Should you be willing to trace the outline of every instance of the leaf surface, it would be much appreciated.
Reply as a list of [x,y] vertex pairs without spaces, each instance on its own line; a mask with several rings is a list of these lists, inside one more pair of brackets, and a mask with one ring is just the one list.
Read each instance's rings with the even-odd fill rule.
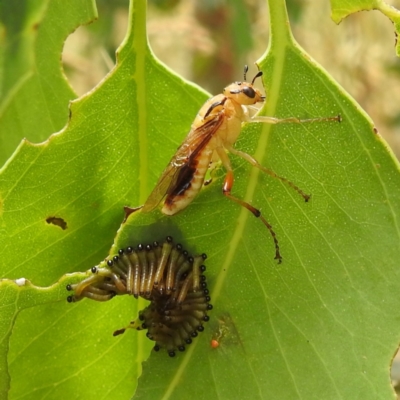
[[[227,398],[316,398],[386,398],[393,395],[389,378],[390,361],[399,343],[399,242],[398,215],[400,192],[398,165],[368,118],[352,99],[296,44],[290,33],[283,1],[271,1],[271,41],[267,54],[259,60],[269,100],[261,113],[272,116],[308,118],[341,114],[343,122],[277,125],[253,124],[245,126],[235,147],[255,156],[262,164],[290,180],[313,197],[308,204],[288,185],[261,173],[237,157],[230,156],[236,173],[233,194],[259,207],[276,232],[283,257],[282,265],[275,262],[272,238],[264,225],[247,211],[222,196],[223,169],[186,210],[173,217],[162,216],[159,210],[148,214],[134,213],[113,239],[123,217],[122,206],[142,204],[181,141],[207,94],[172,74],[154,58],[146,43],[144,2],[132,1],[130,30],[118,53],[118,64],[97,89],[72,104],[70,121],[64,130],[39,146],[24,142],[0,173],[0,246],[3,256],[2,275],[12,280],[23,276],[39,286],[55,285],[42,289],[3,280],[0,293],[3,297],[1,366],[8,362],[11,379],[10,397],[50,398],[73,397],[126,399],[134,395],[142,360],[146,358],[152,345],[143,332],[128,332],[115,339],[111,333],[134,319],[144,304],[125,296],[103,304],[86,300],[72,305],[65,302],[64,284],[81,279],[81,275],[59,277],[68,272],[87,270],[118,248],[171,235],[193,253],[207,252],[207,278],[214,307],[205,330],[185,352],[172,359],[164,353],[154,354],[145,362],[136,394],[138,398]],[[62,218],[67,228],[53,224],[50,217]],[[210,340],[217,338],[221,346],[212,350]],[[2,381],[4,394],[10,386]]]
[[[206,96],[204,92],[184,82],[155,60],[147,45],[145,30],[145,3],[139,2],[132,7],[131,25],[133,29],[118,52],[118,64],[99,87],[71,104],[69,121],[66,127],[41,144],[35,144],[24,140],[0,172],[0,238],[2,259],[1,276],[9,279],[2,281],[3,308],[1,330],[1,392],[5,396],[9,390],[9,399],[24,396],[40,398],[59,398],[78,393],[103,398],[126,398],[133,394],[143,352],[149,352],[150,342],[142,339],[137,343],[134,334],[115,339],[111,332],[127,323],[135,314],[136,304],[129,299],[102,305],[84,302],[74,305],[67,304],[65,286],[77,277],[58,279],[67,272],[84,271],[96,264],[107,255],[123,216],[123,205],[141,203],[156,180],[160,164],[166,164],[170,154],[158,150],[176,148],[182,131],[186,130]],[[35,286],[19,287],[11,280],[27,277]],[[54,104],[50,102],[44,106],[44,112],[52,113]],[[124,364],[128,366],[121,375],[120,370]],[[68,17],[59,13],[58,18]]]

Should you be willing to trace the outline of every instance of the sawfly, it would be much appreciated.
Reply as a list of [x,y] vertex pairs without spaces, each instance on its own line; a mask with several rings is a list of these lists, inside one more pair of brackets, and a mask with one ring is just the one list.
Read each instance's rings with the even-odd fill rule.
[[256,217],[260,219],[269,231],[273,239],[275,247],[275,258],[280,263],[282,259],[276,234],[271,225],[263,216],[259,210],[247,202],[232,195],[231,193],[234,181],[234,175],[228,153],[237,155],[265,173],[286,183],[296,191],[307,201],[311,198],[292,182],[263,166],[249,154],[234,148],[235,143],[240,135],[242,123],[267,123],[271,124],[286,123],[304,123],[328,121],[342,121],[340,116],[305,119],[299,119],[294,117],[281,119],[267,116],[251,116],[251,110],[256,103],[261,103],[265,101],[265,97],[254,85],[256,79],[262,76],[262,71],[258,72],[250,83],[246,82],[247,66],[244,67],[244,82],[235,82],[227,86],[222,93],[211,98],[202,107],[196,117],[186,138],[170,161],[150,195],[143,206],[135,208],[125,207],[126,216],[141,208],[143,212],[149,212],[155,209],[163,200],[162,213],[169,215],[174,215],[188,206],[197,195],[203,185],[208,169],[220,160],[226,170],[226,174],[222,190],[224,195],[249,211]]

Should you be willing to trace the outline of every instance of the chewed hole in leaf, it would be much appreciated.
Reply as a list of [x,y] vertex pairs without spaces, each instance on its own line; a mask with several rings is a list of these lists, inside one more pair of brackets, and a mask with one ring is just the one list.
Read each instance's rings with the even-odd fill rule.
[[63,218],[59,217],[52,216],[45,219],[48,224],[51,224],[59,227],[63,230],[66,230],[67,228],[67,223]]

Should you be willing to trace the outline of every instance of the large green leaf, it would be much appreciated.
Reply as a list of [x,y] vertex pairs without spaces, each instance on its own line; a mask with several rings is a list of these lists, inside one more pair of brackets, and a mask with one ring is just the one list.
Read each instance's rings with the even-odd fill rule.
[[[282,264],[276,264],[272,239],[260,221],[221,195],[223,170],[185,211],[171,218],[156,211],[150,214],[134,213],[119,231],[111,251],[124,246],[171,234],[193,252],[207,252],[207,275],[214,307],[206,331],[182,354],[171,360],[165,353],[153,354],[145,364],[136,397],[144,398],[276,398],[387,398],[393,395],[389,378],[389,364],[399,342],[398,254],[399,248],[398,215],[400,184],[398,166],[368,118],[340,88],[300,49],[291,37],[283,0],[270,2],[271,42],[267,55],[259,60],[269,98],[263,113],[281,117],[308,117],[342,115],[343,122],[272,126],[257,124],[245,126],[236,147],[255,155],[261,163],[288,178],[313,197],[308,204],[290,187],[255,170],[238,158],[232,156],[236,180],[233,193],[260,208],[277,233],[283,258]],[[189,127],[206,94],[178,78],[153,58],[146,41],[144,1],[132,1],[130,29],[118,55],[117,66],[97,89],[72,104],[70,121],[64,130],[39,146],[24,142],[2,170],[0,180],[2,275],[12,280],[24,276],[38,285],[49,285],[67,272],[86,270],[106,256],[122,218],[122,205],[141,205]],[[144,305],[130,298],[116,298],[102,305],[87,300],[73,305],[65,303],[64,283],[78,280],[80,276],[65,276],[55,285],[44,289],[2,281],[1,367],[5,372],[8,363],[11,380],[10,398],[129,398],[134,393],[141,366],[152,346],[142,332],[128,332],[116,339],[110,333],[128,323]],[[64,219],[66,229],[52,223],[51,216]],[[221,345],[213,350],[208,342],[216,336]],[[6,378],[0,388],[3,395],[10,389]]]
[[[87,269],[106,256],[123,216],[123,205],[142,202],[157,178],[158,170],[169,158],[169,149],[178,147],[180,134],[185,131],[205,98],[205,93],[182,81],[155,60],[147,45],[145,30],[145,3],[138,2],[132,6],[131,29],[118,54],[118,65],[92,94],[83,97],[71,105],[69,124],[62,132],[52,135],[48,141],[38,145],[24,140],[2,170],[0,177],[0,245],[2,257],[1,276],[8,279],[29,278],[35,285],[48,285],[56,281],[65,273]],[[140,364],[132,364],[131,360],[141,360],[141,354],[147,346],[147,354],[152,343],[141,339],[137,350],[136,336],[130,335],[117,339],[112,337],[112,330],[132,319],[131,298],[101,306],[84,302],[72,306],[66,303],[65,278],[56,285],[36,292],[31,286],[21,287],[9,281],[2,281],[1,354],[1,398],[10,388],[10,398],[36,393],[37,398],[48,397],[63,397],[67,393],[88,393],[99,398],[110,390],[115,396],[125,398],[133,393]],[[49,114],[57,106],[50,101],[47,105]],[[123,372],[124,384],[120,384],[124,358],[126,367]],[[7,377],[7,360],[11,377],[11,386]],[[29,308],[47,301],[53,304]],[[61,20],[69,10],[58,15]],[[20,310],[15,326],[13,321]],[[46,366],[38,369],[38,363]]]
[[[312,194],[311,204],[306,204],[289,188],[238,162],[236,191],[261,207],[278,233],[284,260],[281,265],[275,265],[272,259],[273,245],[262,225],[245,211],[240,213],[219,194],[217,185],[206,189],[192,208],[173,219],[182,236],[208,251],[215,321],[208,336],[204,335],[172,369],[154,356],[145,364],[137,395],[141,398],[186,398],[188,391],[213,398],[292,398],[323,399],[385,398],[394,397],[389,378],[389,365],[399,343],[398,286],[399,232],[398,228],[399,182],[398,165],[368,118],[357,106],[294,42],[288,31],[282,2],[270,2],[272,39],[267,56],[259,61],[265,76],[264,84],[269,90],[269,100],[264,111],[267,115],[288,116],[313,116],[341,114],[344,120],[340,126],[330,123],[295,126],[260,127],[244,129],[237,146],[245,149],[279,174],[287,177]],[[130,229],[140,232],[153,222],[144,216],[137,215]],[[215,333],[226,327],[219,349],[211,349],[208,343]]]

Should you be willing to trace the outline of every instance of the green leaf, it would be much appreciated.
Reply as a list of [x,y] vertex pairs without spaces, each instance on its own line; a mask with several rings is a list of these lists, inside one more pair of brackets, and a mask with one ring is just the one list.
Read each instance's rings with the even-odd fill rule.
[[[71,104],[69,123],[62,132],[53,135],[43,144],[33,144],[24,140],[2,170],[0,176],[0,244],[2,259],[1,276],[10,279],[27,278],[36,285],[51,285],[67,272],[86,270],[107,255],[123,216],[123,205],[142,202],[156,180],[160,166],[166,164],[170,155],[169,149],[178,147],[180,132],[185,131],[207,95],[172,74],[154,58],[147,45],[145,30],[145,3],[138,2],[132,6],[131,30],[118,53],[118,65],[95,91]],[[0,390],[3,398],[9,389],[10,398],[31,394],[34,388],[37,397],[64,397],[66,393],[85,393],[107,397],[108,391],[116,397],[125,398],[134,392],[143,352],[150,352],[151,342],[130,334],[115,340],[111,332],[128,322],[136,312],[137,303],[129,299],[102,305],[84,302],[72,306],[66,303],[65,279],[48,289],[47,304],[31,308],[37,304],[33,289],[27,297],[20,294],[24,289],[4,280],[7,308],[1,316],[1,332],[2,380]],[[49,101],[44,111],[50,113],[54,104]],[[6,364],[8,360],[11,384],[7,380]],[[58,13],[58,19],[65,18],[68,11]],[[27,380],[26,371],[34,371]],[[121,366],[126,366],[121,376]]]
[[[389,382],[389,364],[399,342],[398,260],[399,256],[399,167],[366,115],[297,45],[291,35],[283,0],[270,3],[271,41],[267,55],[259,60],[269,99],[262,113],[273,116],[306,118],[342,114],[343,122],[280,125],[250,124],[244,128],[235,147],[254,155],[262,164],[295,183],[312,196],[308,204],[289,186],[262,173],[231,155],[236,177],[233,194],[260,208],[276,232],[284,261],[279,266],[274,259],[274,246],[267,228],[247,211],[222,196],[223,169],[186,210],[173,217],[162,216],[159,210],[148,214],[134,213],[118,232],[111,253],[120,247],[171,234],[193,253],[207,252],[207,277],[214,307],[208,327],[185,352],[172,359],[164,353],[154,354],[144,364],[136,396],[144,398],[278,398],[355,398],[387,398],[394,395]],[[9,390],[9,398],[130,398],[134,393],[141,366],[152,345],[143,332],[128,332],[115,339],[111,332],[128,324],[145,305],[127,296],[102,304],[91,301],[66,304],[65,284],[80,279],[81,275],[59,277],[68,272],[87,270],[107,255],[123,216],[123,205],[142,205],[208,95],[172,74],[154,58],[146,42],[144,1],[132,1],[130,29],[118,55],[118,65],[93,92],[72,103],[70,121],[64,130],[38,146],[24,141],[0,173],[0,245],[2,257],[1,276],[11,279],[25,277],[36,285],[55,285],[41,289],[4,280],[0,288],[2,298],[0,351],[2,374],[8,362],[11,384],[5,379],[0,382],[2,398]],[[217,338],[221,346],[212,350],[210,339]]]
[[67,103],[76,97],[63,75],[60,55],[66,37],[80,25],[91,21],[97,17],[94,0],[70,0],[67,5],[63,0],[23,0],[15,1],[0,0],[0,162],[0,166],[10,157],[20,141],[24,138],[37,142],[45,141],[50,134],[59,130],[66,124],[68,116]]
[[[271,43],[267,56],[259,61],[270,97],[264,111],[267,115],[309,117],[343,115],[343,124],[328,123],[296,125],[245,127],[236,146],[254,155],[264,164],[312,194],[311,204],[305,204],[295,192],[282,183],[264,176],[233,157],[237,168],[234,192],[260,207],[277,232],[284,262],[277,266],[273,260],[273,245],[267,230],[245,210],[240,210],[220,195],[220,182],[214,181],[184,213],[160,222],[157,216],[134,215],[124,236],[122,231],[116,247],[127,245],[129,237],[150,237],[158,220],[157,230],[169,231],[208,254],[208,276],[214,308],[210,328],[178,361],[151,357],[145,365],[137,393],[138,398],[187,398],[188,393],[199,398],[349,398],[387,398],[394,395],[389,383],[389,365],[398,345],[398,306],[398,261],[399,238],[397,210],[399,206],[399,182],[398,165],[366,115],[297,45],[286,30],[286,17],[282,2],[270,4],[272,30]],[[217,349],[211,349],[209,341],[221,331],[225,332]]]
[[400,56],[400,44],[398,37],[400,34],[400,12],[394,7],[382,0],[353,0],[349,2],[348,0],[331,0],[332,19],[338,24],[349,15],[356,12],[363,11],[378,10],[381,12],[391,20],[394,26],[396,37],[396,53],[399,58]]

